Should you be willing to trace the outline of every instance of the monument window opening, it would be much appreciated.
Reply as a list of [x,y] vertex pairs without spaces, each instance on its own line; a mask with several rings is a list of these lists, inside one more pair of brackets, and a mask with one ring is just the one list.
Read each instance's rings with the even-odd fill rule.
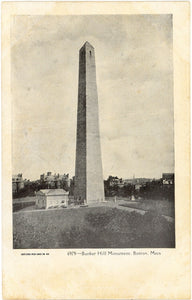
[[90,52],[90,57],[92,54],[90,50]]

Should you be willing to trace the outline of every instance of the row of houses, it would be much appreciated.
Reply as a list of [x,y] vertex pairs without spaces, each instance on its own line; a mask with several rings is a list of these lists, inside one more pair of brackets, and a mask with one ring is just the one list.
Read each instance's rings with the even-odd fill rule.
[[108,183],[109,187],[119,186],[120,188],[128,185],[134,185],[136,190],[137,190],[141,189],[139,188],[153,181],[158,181],[161,183],[159,184],[168,185],[173,185],[174,183],[174,173],[163,173],[162,176],[163,177],[159,179],[143,178],[137,178],[127,179],[119,178],[116,176],[109,176],[107,180],[105,181]]
[[47,174],[44,174],[40,175],[40,184],[45,186],[49,189],[55,188],[57,189],[65,187],[65,189],[69,189],[70,185],[70,181],[69,174],[64,174],[60,175],[59,173],[57,174],[52,174],[52,172],[47,172]]
[[47,174],[44,174],[40,175],[40,179],[38,180],[32,181],[24,179],[23,180],[23,176],[21,173],[14,175],[12,175],[12,191],[13,195],[15,195],[19,193],[21,191],[28,186],[28,187],[33,184],[37,187],[37,189],[41,188],[41,187],[45,189],[58,189],[63,188],[67,190],[69,190],[70,186],[70,181],[69,174],[64,174],[60,175],[59,173],[57,174],[52,174],[51,172],[47,172]]
[[[74,194],[71,191],[74,184],[74,176],[70,182],[69,174],[62,174],[64,175],[56,174],[52,174],[51,172],[47,172],[47,174],[40,175],[40,180],[36,181],[37,185],[35,185],[34,191],[40,190],[36,194],[37,202],[36,204],[38,208],[48,208],[52,206],[62,205],[66,205],[66,202],[68,198],[69,192],[70,189],[70,195]],[[146,178],[142,178],[124,179],[116,177],[110,176],[105,183],[105,187],[107,181],[107,186],[113,189],[115,187],[130,187],[134,188],[134,191],[138,191],[144,190],[146,186],[150,185],[157,184],[163,187],[163,186],[170,187],[174,185],[174,173],[163,173],[161,178],[157,180],[150,179]],[[28,185],[32,182],[23,179],[22,174],[16,174],[18,175],[13,175],[12,180],[13,195],[17,195],[20,190],[24,189],[25,185]],[[133,192],[132,190],[129,192]]]
[[108,183],[110,187],[117,185],[120,187],[122,187],[130,184],[133,185],[141,185],[147,183],[145,182],[150,182],[154,179],[146,178],[134,178],[134,177],[131,179],[127,179],[119,178],[116,176],[109,176],[107,180]]

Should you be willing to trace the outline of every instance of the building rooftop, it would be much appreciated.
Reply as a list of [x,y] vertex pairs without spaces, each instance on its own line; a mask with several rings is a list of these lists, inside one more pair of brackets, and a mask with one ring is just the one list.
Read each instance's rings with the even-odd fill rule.
[[163,173],[162,176],[163,179],[173,179],[174,177],[174,173]]
[[69,193],[63,189],[42,189],[40,190],[36,193],[41,193],[45,195],[49,195],[47,194],[52,195],[59,195]]

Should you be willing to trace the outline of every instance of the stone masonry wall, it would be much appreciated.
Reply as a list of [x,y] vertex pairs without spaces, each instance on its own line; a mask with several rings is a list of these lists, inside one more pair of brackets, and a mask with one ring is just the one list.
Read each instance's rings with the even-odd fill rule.
[[76,160],[75,186],[75,190],[74,194],[76,199],[80,197],[86,199],[88,203],[96,201],[104,201],[104,190],[101,155],[100,138],[99,132],[98,101],[96,81],[95,54],[93,48],[87,41],[80,50],[79,75],[78,111],[77,122],[77,137]]

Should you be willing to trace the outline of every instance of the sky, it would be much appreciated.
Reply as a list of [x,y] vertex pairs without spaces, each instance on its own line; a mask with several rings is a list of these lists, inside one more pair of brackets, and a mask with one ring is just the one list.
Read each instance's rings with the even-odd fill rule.
[[111,175],[126,178],[139,177],[160,178],[163,172],[174,172],[174,126],[173,91],[172,34],[172,15],[114,15],[70,16],[13,16],[11,35],[12,46],[11,55],[12,125],[12,174],[22,173],[24,178],[33,180],[39,178],[41,174],[51,171],[55,173],[69,173],[70,177],[74,176],[75,168],[76,134],[78,90],[78,68],[79,50],[85,42],[89,41],[95,49],[100,131],[103,171],[104,179]]

